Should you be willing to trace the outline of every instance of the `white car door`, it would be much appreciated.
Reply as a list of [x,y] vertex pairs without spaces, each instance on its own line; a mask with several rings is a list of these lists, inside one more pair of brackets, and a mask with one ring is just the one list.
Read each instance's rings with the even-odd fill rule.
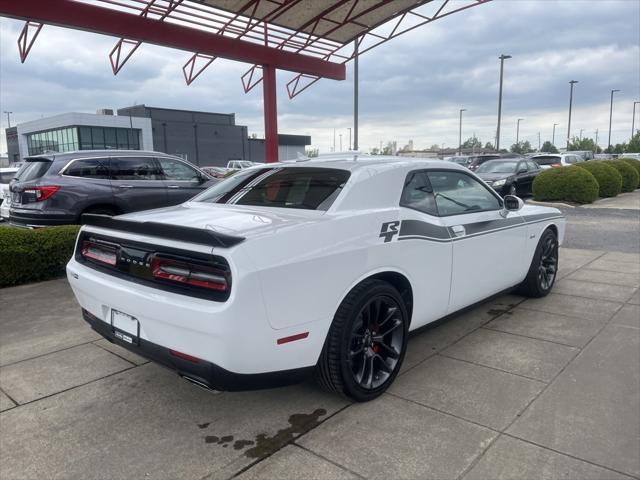
[[437,209],[444,225],[448,228],[453,245],[451,286],[448,311],[453,312],[515,285],[524,277],[526,271],[525,260],[525,246],[527,230],[522,216],[516,212],[504,213],[500,198],[481,182],[464,171],[443,170],[428,172],[435,199]]

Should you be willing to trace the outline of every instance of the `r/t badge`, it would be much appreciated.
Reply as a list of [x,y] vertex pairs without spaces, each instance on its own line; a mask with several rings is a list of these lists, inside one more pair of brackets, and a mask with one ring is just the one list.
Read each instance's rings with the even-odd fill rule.
[[385,243],[390,242],[393,238],[393,237],[399,233],[400,221],[394,221],[388,222],[383,223],[381,229],[379,237],[383,237]]

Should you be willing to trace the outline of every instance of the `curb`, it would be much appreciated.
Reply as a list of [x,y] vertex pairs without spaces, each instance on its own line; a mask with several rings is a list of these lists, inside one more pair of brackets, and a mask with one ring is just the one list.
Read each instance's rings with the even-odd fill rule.
[[545,206],[560,208],[576,208],[576,206],[565,203],[557,202],[543,202],[531,200],[527,200],[526,204]]

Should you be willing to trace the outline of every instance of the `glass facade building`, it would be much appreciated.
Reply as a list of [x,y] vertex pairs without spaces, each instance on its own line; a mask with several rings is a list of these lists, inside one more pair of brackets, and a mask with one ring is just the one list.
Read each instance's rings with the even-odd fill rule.
[[27,139],[29,155],[37,155],[48,151],[61,152],[80,150],[121,149],[140,150],[140,129],[85,126],[72,126],[39,132],[29,133]]

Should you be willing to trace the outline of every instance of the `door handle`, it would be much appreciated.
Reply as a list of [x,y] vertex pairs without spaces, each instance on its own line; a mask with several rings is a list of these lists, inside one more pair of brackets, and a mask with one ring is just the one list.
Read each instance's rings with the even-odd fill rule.
[[120,185],[117,187],[122,188],[133,188],[133,185],[123,184],[125,185]]
[[466,234],[466,230],[464,226],[461,225],[451,226],[451,230],[456,237],[461,237],[465,235]]
[[167,188],[178,189],[181,187],[178,185],[168,185]]

